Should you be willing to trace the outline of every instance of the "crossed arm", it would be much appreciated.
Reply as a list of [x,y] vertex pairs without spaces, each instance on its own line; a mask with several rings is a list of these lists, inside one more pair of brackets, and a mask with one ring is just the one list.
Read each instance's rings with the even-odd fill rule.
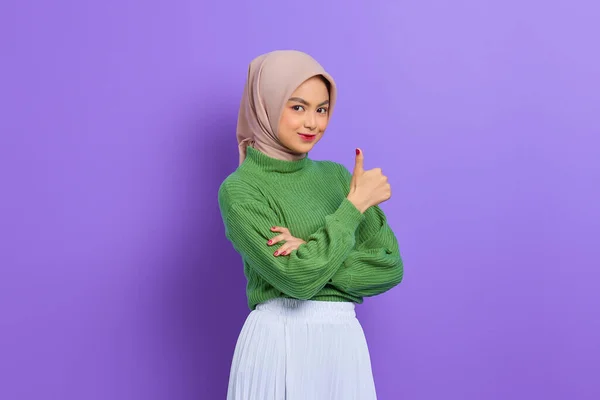
[[[357,229],[355,245],[331,278],[329,284],[351,295],[361,297],[373,296],[384,292],[399,284],[403,277],[403,264],[397,240],[388,224],[384,213],[379,206],[368,208],[364,215],[364,219]],[[272,246],[282,242],[284,243],[272,256],[279,257],[289,255],[306,243],[303,239],[294,237],[288,228],[276,226],[271,228],[271,231],[280,233],[267,242],[266,246]]]

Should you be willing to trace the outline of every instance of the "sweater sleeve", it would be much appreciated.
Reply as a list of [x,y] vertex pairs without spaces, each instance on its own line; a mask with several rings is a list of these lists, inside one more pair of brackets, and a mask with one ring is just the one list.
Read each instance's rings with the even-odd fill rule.
[[[372,206],[364,212],[364,220],[357,229],[355,247],[344,261],[342,266],[337,270],[329,284],[353,296],[362,297],[374,296],[387,291],[399,284],[403,278],[403,264],[396,236],[388,224],[387,219],[382,209],[378,206]],[[345,167],[341,166],[341,177],[343,184],[349,188],[351,174]]]
[[403,262],[399,250],[397,239],[388,224],[384,212],[377,205],[365,211],[365,220],[358,230],[356,246],[349,254],[341,266],[333,276],[330,284],[351,295],[359,297],[365,297],[374,296],[386,292],[400,283],[403,277]]
[[272,237],[271,226],[281,225],[278,215],[263,201],[246,199],[241,202],[223,201],[221,210],[227,237],[236,250],[251,267],[271,285],[288,296],[299,299],[309,299],[315,296],[331,279],[355,246],[357,228],[364,219],[364,215],[346,198],[335,212],[325,217],[325,225],[308,237],[306,242],[288,256],[278,257],[273,256],[274,248],[267,245],[267,241]]

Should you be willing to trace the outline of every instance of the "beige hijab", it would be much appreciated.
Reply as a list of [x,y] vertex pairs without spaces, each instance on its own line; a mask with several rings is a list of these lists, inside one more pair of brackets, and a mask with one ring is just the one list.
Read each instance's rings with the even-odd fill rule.
[[293,50],[277,50],[257,57],[250,64],[239,112],[236,135],[239,149],[239,164],[245,160],[247,146],[250,146],[273,158],[290,161],[302,159],[307,155],[293,153],[282,144],[278,137],[278,127],[283,108],[290,96],[303,82],[312,77],[321,75],[330,83],[329,116],[333,110],[337,93],[335,82],[317,61],[307,54]]

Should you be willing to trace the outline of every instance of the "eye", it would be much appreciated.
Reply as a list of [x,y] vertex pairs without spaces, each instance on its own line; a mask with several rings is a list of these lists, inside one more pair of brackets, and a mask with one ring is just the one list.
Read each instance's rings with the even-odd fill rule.
[[326,108],[320,108],[316,111],[322,114],[326,114],[328,113],[328,109]]
[[302,111],[304,110],[303,106],[298,105],[294,105],[293,107],[292,105],[292,109],[296,111]]

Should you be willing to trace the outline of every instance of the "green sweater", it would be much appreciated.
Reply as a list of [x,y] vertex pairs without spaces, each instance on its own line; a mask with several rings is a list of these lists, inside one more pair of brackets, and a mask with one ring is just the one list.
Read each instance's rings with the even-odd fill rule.
[[[219,205],[227,237],[242,257],[247,284],[248,307],[252,310],[261,302],[278,297],[327,301],[350,301],[361,304],[364,297],[380,294],[399,284],[403,276],[403,266],[396,237],[388,225],[383,211],[377,206],[370,207],[363,215],[347,198],[351,176],[346,166],[333,162],[312,160],[306,157],[298,161],[287,161],[272,158],[249,146],[246,159],[220,186],[218,196]],[[289,228],[291,234],[307,242],[289,255],[276,257],[272,254],[285,242],[270,246],[266,242],[278,234],[270,230],[273,225]]]

